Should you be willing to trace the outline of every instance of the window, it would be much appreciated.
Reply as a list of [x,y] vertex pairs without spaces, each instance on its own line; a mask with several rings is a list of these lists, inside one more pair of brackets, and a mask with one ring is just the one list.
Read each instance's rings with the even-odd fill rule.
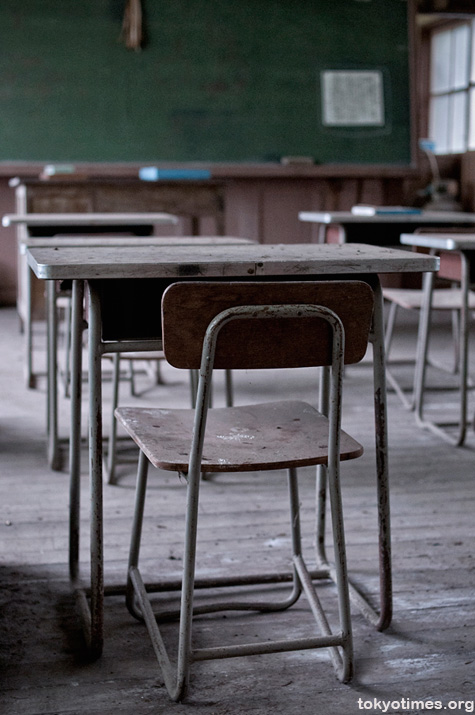
[[431,62],[430,85],[429,134],[435,145],[435,153],[440,154],[464,152],[468,149],[475,149],[475,20],[447,28],[433,30],[431,38]]

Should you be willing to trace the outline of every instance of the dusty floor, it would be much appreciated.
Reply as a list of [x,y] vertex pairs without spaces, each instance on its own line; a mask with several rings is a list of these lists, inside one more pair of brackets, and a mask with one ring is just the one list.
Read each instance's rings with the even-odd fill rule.
[[[453,448],[415,427],[413,416],[402,408],[393,393],[389,395],[391,489],[394,586],[394,620],[387,632],[377,633],[357,612],[353,613],[356,669],[354,682],[344,686],[336,680],[326,651],[302,652],[203,663],[195,665],[189,699],[181,705],[169,701],[144,627],[128,614],[121,596],[106,599],[106,644],[102,658],[90,664],[85,654],[67,578],[67,528],[68,482],[66,470],[54,473],[46,466],[44,431],[45,396],[43,380],[36,391],[25,389],[22,375],[23,343],[13,309],[0,309],[0,343],[2,358],[0,377],[0,711],[5,715],[196,713],[200,715],[250,714],[255,715],[351,715],[362,712],[421,713],[440,708],[454,712],[472,712],[475,699],[475,574],[474,566],[475,436],[471,431],[467,448]],[[259,570],[286,564],[288,539],[285,475],[279,473],[263,480],[252,475],[225,475],[204,483],[201,519],[200,569],[220,572],[255,558]],[[350,570],[356,582],[365,588],[374,602],[378,591],[375,516],[373,412],[371,402],[371,367],[364,365],[347,370],[344,426],[366,446],[365,457],[343,466],[344,503]],[[156,568],[179,573],[183,486],[174,475],[153,474],[145,523],[144,570],[151,575]],[[118,485],[105,487],[105,555],[107,583],[124,582],[133,499],[134,465],[122,465]],[[242,632],[264,638],[275,632],[307,632],[309,621],[304,600],[284,616],[228,615],[200,618],[197,636],[201,643],[240,638]],[[168,368],[163,373],[167,383],[131,400],[123,385],[123,402],[188,405],[188,378]],[[276,388],[275,376],[235,374],[236,402],[271,398]],[[306,553],[312,554],[313,472],[306,470],[301,488]],[[285,393],[312,399],[316,374],[306,370],[292,379],[286,373],[278,379]],[[87,563],[88,492],[87,455],[83,453],[83,559]],[[62,436],[67,436],[69,402],[61,396]],[[323,599],[333,614],[332,587],[322,586]],[[452,397],[438,395],[435,402],[445,409]],[[173,639],[173,625],[166,627],[167,638]],[[42,331],[36,337],[41,359]],[[223,398],[218,381],[215,400]]]

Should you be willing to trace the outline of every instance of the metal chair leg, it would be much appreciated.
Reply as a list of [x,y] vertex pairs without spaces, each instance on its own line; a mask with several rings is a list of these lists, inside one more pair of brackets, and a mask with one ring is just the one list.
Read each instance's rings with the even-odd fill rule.
[[146,489],[147,483],[149,462],[144,453],[140,451],[139,456],[135,505],[128,566],[128,577],[126,591],[126,604],[129,611],[133,616],[139,620],[143,620],[143,615],[142,611],[138,610],[135,603],[135,595],[133,583],[131,577],[131,571],[138,568],[143,519]]

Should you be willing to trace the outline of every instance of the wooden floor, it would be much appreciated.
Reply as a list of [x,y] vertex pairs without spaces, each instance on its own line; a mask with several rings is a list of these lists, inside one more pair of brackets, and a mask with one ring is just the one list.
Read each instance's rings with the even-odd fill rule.
[[[475,673],[475,435],[470,431],[467,448],[453,448],[416,427],[413,416],[402,408],[393,393],[389,395],[390,460],[394,583],[394,620],[389,630],[378,634],[356,611],[353,615],[356,671],[352,684],[342,685],[335,678],[327,651],[321,650],[200,663],[194,668],[190,694],[185,704],[170,703],[144,627],[128,614],[121,596],[106,599],[106,639],[103,657],[94,663],[87,662],[69,589],[67,563],[68,473],[49,471],[45,459],[44,432],[45,395],[43,379],[36,390],[26,390],[22,375],[23,343],[14,309],[1,309],[0,314],[1,369],[0,374],[0,651],[1,673],[0,712],[6,715],[192,713],[215,715],[249,713],[253,715],[331,714],[346,715],[361,712],[427,712],[409,701],[433,700],[456,712],[473,712]],[[287,566],[289,541],[285,476],[280,472],[264,476],[235,474],[204,481],[199,548],[199,571],[215,574],[251,568],[258,572]],[[371,366],[366,364],[346,370],[344,426],[366,446],[363,458],[343,465],[344,510],[350,569],[355,580],[375,602],[378,590]],[[180,568],[181,517],[185,487],[174,474],[152,474],[144,531],[143,568],[148,577],[158,570],[178,575]],[[305,599],[283,616],[224,614],[199,619],[196,637],[200,644],[231,640],[266,638],[275,633],[308,632],[310,622]],[[124,582],[133,499],[134,465],[122,465],[118,485],[105,487],[105,556],[107,584]],[[305,369],[291,379],[288,374],[235,374],[236,403],[274,397],[277,381],[285,394],[313,400],[315,373]],[[122,385],[123,403],[188,405],[187,377],[169,368],[163,371],[167,384],[147,391],[139,398],[129,398],[127,385]],[[313,470],[304,470],[301,486],[306,554],[312,555]],[[83,556],[87,560],[88,496],[87,457],[84,453],[82,491]],[[67,436],[69,402],[61,397],[62,435]],[[324,584],[321,595],[333,615],[333,587]],[[453,397],[437,394],[438,407],[446,409]],[[44,348],[44,334],[38,328],[35,343]],[[219,380],[215,392],[216,405],[223,401]],[[402,355],[409,349],[406,339],[398,345]],[[165,633],[173,639],[173,625],[168,625]],[[109,384],[105,385],[105,403],[109,402]]]

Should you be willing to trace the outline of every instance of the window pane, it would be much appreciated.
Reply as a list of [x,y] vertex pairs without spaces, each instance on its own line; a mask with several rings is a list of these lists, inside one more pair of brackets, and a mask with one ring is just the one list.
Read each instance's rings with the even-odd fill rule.
[[450,88],[450,48],[451,32],[448,30],[435,33],[432,38],[431,49],[431,91],[435,92],[446,91]]
[[453,68],[453,74],[451,80],[451,89],[457,89],[465,88],[468,86],[469,74],[469,50],[470,26],[466,24],[453,29],[452,34],[452,46]]
[[430,138],[435,142],[435,153],[439,154],[448,152],[448,117],[449,101],[448,96],[432,97],[430,106],[429,129]]
[[475,150],[475,90],[473,87],[470,91],[470,114],[469,125],[468,148],[470,150]]
[[467,92],[460,92],[455,94],[451,95],[449,145],[449,152],[458,153],[465,151],[466,147],[466,124]]

